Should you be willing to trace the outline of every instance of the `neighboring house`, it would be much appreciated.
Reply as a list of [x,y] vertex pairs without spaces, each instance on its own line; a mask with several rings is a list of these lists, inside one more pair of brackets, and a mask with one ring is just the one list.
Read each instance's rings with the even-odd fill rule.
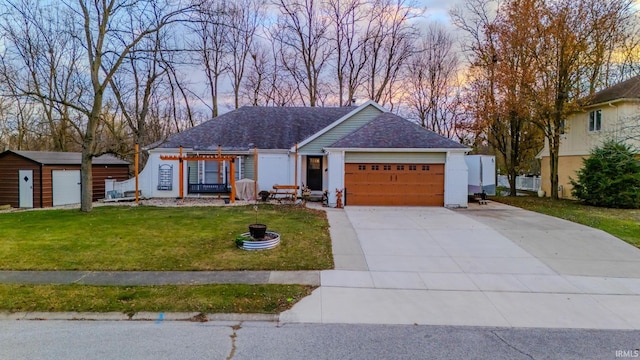
[[[577,179],[576,172],[583,167],[582,159],[588,157],[592,149],[602,144],[605,139],[612,139],[625,142],[640,149],[640,75],[603,90],[584,100],[581,111],[569,115],[565,124],[565,132],[561,137],[558,168],[559,182],[559,198],[571,198],[571,191],[570,178]],[[550,175],[548,141],[545,147],[538,156],[541,160],[541,188],[549,197],[550,193]]]
[[[139,189],[146,197],[180,197],[179,184],[183,183],[183,196],[196,195],[200,188],[194,184],[230,184],[229,163],[216,161],[198,160],[182,162],[183,181],[179,182],[180,162],[175,160],[163,160],[161,156],[177,156],[182,146],[183,155],[194,157],[219,154],[235,157],[235,179],[255,179],[255,166],[257,162],[259,190],[272,190],[273,184],[294,185],[296,179],[317,193],[328,191],[329,205],[336,206],[336,190],[344,190],[342,202],[347,205],[423,205],[457,207],[467,207],[467,167],[463,157],[470,149],[456,142],[420,127],[416,124],[390,113],[379,105],[371,101],[360,106],[330,108],[316,107],[244,107],[217,117],[200,125],[169,137],[166,141],[149,149],[149,160],[139,176]],[[255,152],[259,158],[254,161]]]
[[[20,151],[8,150],[0,153],[0,205],[8,204],[13,207],[28,208],[39,208],[80,203],[81,195],[80,175],[81,153],[66,152]],[[129,176],[129,163],[109,155],[104,155],[93,159],[92,167],[93,183],[93,202],[104,197],[105,189],[105,179],[126,180]]]

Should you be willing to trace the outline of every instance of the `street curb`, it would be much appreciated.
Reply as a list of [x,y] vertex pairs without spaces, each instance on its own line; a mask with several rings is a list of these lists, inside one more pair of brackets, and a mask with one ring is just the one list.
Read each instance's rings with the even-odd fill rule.
[[241,322],[245,321],[268,322],[278,322],[280,314],[267,314],[251,313],[247,314],[235,313],[226,313],[204,314],[196,312],[141,312],[131,315],[120,312],[107,312],[103,313],[87,312],[0,312],[0,321],[14,321],[18,320],[41,321],[61,320],[66,321],[151,321],[158,323],[165,321],[180,321],[197,322],[220,321]]

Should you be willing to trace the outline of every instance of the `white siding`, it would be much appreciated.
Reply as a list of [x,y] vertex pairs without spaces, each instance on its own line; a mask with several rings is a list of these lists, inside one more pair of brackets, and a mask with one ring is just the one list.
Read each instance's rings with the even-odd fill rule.
[[274,184],[281,184],[288,185],[293,184],[293,172],[290,167],[289,162],[289,156],[286,154],[258,154],[258,184],[260,189],[267,190],[271,190]]
[[[150,152],[147,163],[139,175],[139,187],[144,197],[179,197],[179,161],[166,161],[160,159],[160,153]],[[165,164],[173,165],[172,178],[172,190],[158,190],[159,172],[159,166]],[[169,151],[164,151],[162,155],[177,155],[177,152],[173,153]],[[184,179],[186,184],[187,179],[186,162],[183,162],[185,169]]]
[[329,206],[334,207],[336,206],[336,189],[344,189],[344,153],[340,151],[332,151],[334,152],[329,152],[327,157],[328,163],[328,172],[327,189],[329,192],[328,202],[329,200]]
[[444,203],[445,207],[457,208],[462,207],[466,208],[468,205],[468,198],[467,194],[468,188],[468,169],[464,157],[464,153],[452,152],[448,152],[445,167],[445,186]]

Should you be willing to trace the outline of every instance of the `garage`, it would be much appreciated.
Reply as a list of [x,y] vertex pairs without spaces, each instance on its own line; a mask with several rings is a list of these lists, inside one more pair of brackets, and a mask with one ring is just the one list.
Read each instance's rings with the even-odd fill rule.
[[346,163],[345,171],[346,205],[373,205],[396,206],[406,205],[411,206],[444,206],[444,191],[445,177],[444,164],[388,163]]
[[81,203],[81,185],[80,170],[52,170],[52,188],[53,206],[59,206],[73,204]]

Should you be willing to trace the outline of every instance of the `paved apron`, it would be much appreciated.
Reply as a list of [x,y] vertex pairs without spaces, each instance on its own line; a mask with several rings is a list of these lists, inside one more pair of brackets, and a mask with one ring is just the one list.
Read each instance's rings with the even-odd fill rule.
[[469,209],[452,210],[434,207],[348,207],[344,210],[328,209],[336,269],[321,272],[321,287],[279,318],[284,322],[415,324],[521,327],[615,329],[640,329],[640,250],[604,232],[574,223],[500,204],[492,203],[486,206],[471,205]]

